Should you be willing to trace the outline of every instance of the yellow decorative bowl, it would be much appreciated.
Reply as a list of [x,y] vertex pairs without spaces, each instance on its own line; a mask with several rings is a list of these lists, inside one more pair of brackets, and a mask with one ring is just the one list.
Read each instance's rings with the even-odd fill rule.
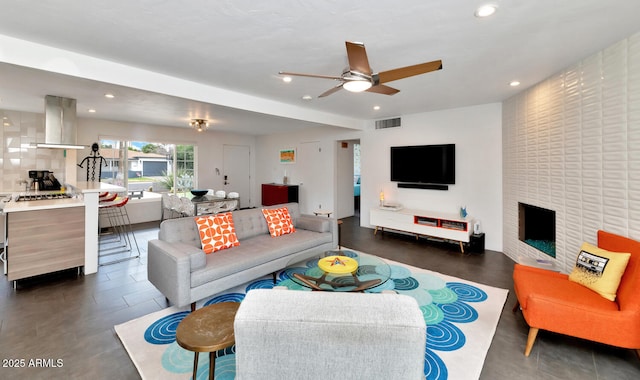
[[341,256],[336,255],[332,256],[329,256],[319,259],[318,264],[319,269],[323,271],[328,273],[341,274],[354,273],[358,268],[358,263],[355,259],[345,256]]

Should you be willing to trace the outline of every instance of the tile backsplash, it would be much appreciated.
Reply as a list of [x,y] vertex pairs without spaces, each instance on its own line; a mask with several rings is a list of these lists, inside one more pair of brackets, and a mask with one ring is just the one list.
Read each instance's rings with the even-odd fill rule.
[[0,161],[0,192],[5,193],[9,192],[24,191],[25,185],[19,182],[28,180],[28,170],[51,170],[62,184],[65,180],[65,151],[61,149],[55,149],[35,148],[35,143],[43,142],[45,137],[44,114],[5,110],[0,109],[0,117],[2,124],[0,131],[0,146],[1,150]]

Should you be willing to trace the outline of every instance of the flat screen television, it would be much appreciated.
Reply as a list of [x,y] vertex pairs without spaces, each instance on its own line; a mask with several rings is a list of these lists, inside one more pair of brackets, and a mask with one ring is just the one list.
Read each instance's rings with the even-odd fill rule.
[[414,183],[437,184],[455,184],[455,144],[443,144],[439,145],[403,146],[391,147],[390,152],[391,174],[390,172],[391,181],[395,182]]

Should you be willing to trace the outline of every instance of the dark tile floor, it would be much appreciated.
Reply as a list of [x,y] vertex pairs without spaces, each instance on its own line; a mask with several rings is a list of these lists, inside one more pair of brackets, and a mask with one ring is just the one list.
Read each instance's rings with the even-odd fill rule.
[[[142,252],[141,259],[100,267],[97,274],[77,277],[74,270],[19,282],[16,291],[7,280],[0,280],[0,379],[138,379],[139,375],[115,333],[113,326],[167,307],[164,297],[146,280],[146,241],[157,237],[157,224],[136,225],[136,234]],[[546,332],[540,332],[531,356],[527,358],[522,354],[528,329],[520,313],[511,313],[514,300],[511,277],[513,262],[499,252],[486,251],[482,254],[460,254],[456,245],[444,244],[387,232],[374,236],[371,229],[361,228],[356,218],[346,218],[342,227],[342,245],[411,265],[510,290],[493,342],[487,356],[481,379],[640,379],[640,361],[631,350],[624,350]]]

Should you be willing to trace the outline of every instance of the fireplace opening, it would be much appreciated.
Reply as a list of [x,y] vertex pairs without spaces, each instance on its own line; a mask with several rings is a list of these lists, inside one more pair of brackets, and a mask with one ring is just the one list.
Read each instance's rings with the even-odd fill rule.
[[554,258],[556,257],[556,234],[555,211],[518,202],[519,226],[519,240],[533,247]]

